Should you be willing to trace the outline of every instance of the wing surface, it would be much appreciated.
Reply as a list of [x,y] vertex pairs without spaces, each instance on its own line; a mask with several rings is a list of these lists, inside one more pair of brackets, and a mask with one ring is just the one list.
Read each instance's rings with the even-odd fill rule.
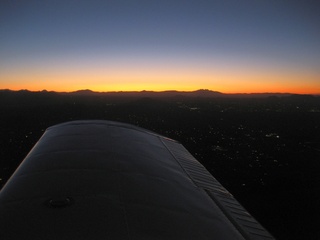
[[144,129],[127,124],[108,121],[90,120],[86,121],[75,121],[61,124],[48,128],[44,134],[27,156],[1,191],[0,196],[0,239],[6,239],[77,239],[140,239],[224,239],[274,239],[233,197],[180,143]]

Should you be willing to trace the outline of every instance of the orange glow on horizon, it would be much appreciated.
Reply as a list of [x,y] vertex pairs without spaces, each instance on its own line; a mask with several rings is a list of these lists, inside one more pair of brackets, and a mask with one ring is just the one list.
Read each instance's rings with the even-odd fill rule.
[[164,91],[168,90],[187,91],[194,91],[200,89],[208,89],[225,93],[263,93],[267,92],[280,93],[313,94],[320,94],[320,76],[316,73],[313,74],[301,72],[288,73],[283,71],[272,72],[265,70],[250,71],[247,69],[234,69],[230,70],[220,69],[206,69],[160,68],[137,68],[132,67],[125,70],[117,68],[75,69],[60,70],[56,69],[32,71],[18,71],[14,73],[0,73],[0,89],[7,89],[16,90],[27,89],[31,91],[39,91],[44,90],[62,92],[69,92],[84,89],[88,89],[99,92],[124,91]]
[[219,92],[228,94],[245,93],[284,93],[303,94],[307,94],[320,95],[320,88],[298,86],[292,86],[288,87],[280,86],[261,85],[260,87],[248,86],[240,86],[238,85],[233,87],[213,86],[194,85],[184,86],[176,85],[172,84],[168,85],[156,84],[123,84],[114,84],[113,86],[97,85],[77,84],[77,86],[69,85],[43,84],[39,84],[35,83],[33,84],[14,84],[0,87],[0,89],[21,90],[25,89],[31,91],[41,91],[43,90],[61,92],[70,92],[79,90],[88,89],[98,92],[109,92],[132,91],[154,91],[158,92],[171,90],[182,91],[193,91],[201,89],[206,89]]

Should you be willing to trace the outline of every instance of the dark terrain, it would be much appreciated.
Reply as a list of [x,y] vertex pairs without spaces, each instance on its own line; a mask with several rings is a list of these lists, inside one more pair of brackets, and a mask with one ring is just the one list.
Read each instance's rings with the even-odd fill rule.
[[149,92],[135,93],[94,93],[90,91],[82,91],[73,93],[37,92],[0,90],[0,183],[2,187],[48,126],[59,123],[79,119],[103,119],[130,123],[156,132],[179,141],[227,188],[252,215],[278,239],[320,239],[320,193],[320,96],[280,94],[244,95],[225,95],[217,92],[199,91],[192,93],[167,92],[162,94]]

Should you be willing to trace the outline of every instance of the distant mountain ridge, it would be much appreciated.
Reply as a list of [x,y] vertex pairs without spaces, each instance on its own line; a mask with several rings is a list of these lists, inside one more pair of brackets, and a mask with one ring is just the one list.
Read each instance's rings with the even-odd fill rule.
[[124,97],[151,97],[159,98],[166,97],[164,98],[177,97],[186,97],[209,98],[259,98],[274,97],[297,96],[320,96],[320,95],[299,94],[287,93],[268,93],[270,92],[262,93],[236,93],[232,94],[222,93],[218,91],[214,91],[206,89],[201,89],[193,91],[179,91],[175,90],[159,91],[145,91],[147,90],[139,91],[120,91],[100,92],[96,92],[89,89],[78,90],[71,92],[59,92],[43,90],[41,91],[18,90],[0,89],[0,93],[16,93],[20,95],[34,94],[41,95],[56,94],[76,96],[101,96]]

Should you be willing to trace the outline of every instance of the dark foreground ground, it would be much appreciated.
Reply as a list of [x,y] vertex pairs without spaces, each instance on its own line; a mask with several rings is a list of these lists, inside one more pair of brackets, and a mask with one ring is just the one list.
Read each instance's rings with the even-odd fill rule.
[[1,188],[48,126],[63,122],[80,119],[102,119],[118,121],[134,124],[180,141],[239,201],[252,215],[278,239],[320,239],[320,173],[320,97],[304,96],[284,96],[257,98],[186,97],[180,96],[161,98],[162,97],[116,96],[67,94],[16,92],[0,91],[0,182]]

